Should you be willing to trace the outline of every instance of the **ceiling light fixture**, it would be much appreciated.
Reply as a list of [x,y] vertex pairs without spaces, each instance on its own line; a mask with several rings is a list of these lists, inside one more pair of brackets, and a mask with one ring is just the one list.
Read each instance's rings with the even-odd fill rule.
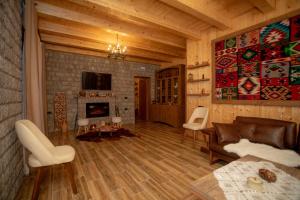
[[108,58],[113,59],[120,60],[124,60],[125,58],[125,53],[127,49],[127,47],[125,46],[123,46],[119,43],[118,38],[118,34],[115,36],[117,36],[117,40],[115,44],[109,44],[108,49]]

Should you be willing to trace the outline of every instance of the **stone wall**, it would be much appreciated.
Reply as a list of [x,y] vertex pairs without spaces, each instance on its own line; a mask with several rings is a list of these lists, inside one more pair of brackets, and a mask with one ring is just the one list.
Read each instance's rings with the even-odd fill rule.
[[22,182],[23,172],[22,146],[17,138],[14,126],[15,121],[22,118],[23,113],[22,110],[22,76],[21,59],[22,55],[21,44],[21,34],[22,36],[21,25],[22,21],[21,16],[21,0],[8,0],[6,1],[0,1],[0,199],[14,199],[15,196]]
[[[159,69],[159,66],[132,62],[121,62],[113,61],[103,58],[78,54],[66,53],[50,50],[46,50],[46,65],[47,87],[48,115],[48,131],[51,132],[54,130],[53,101],[55,92],[65,92],[67,96],[67,115],[69,130],[74,129],[75,118],[77,110],[77,101],[76,97],[81,89],[81,80],[82,72],[86,71],[112,74],[112,93],[116,95],[117,99],[116,102],[119,108],[121,117],[122,117],[124,123],[134,123],[135,119],[134,108],[134,77],[136,76],[151,77],[151,96],[154,100],[155,70]],[[110,104],[110,110],[115,108]],[[80,103],[79,108],[84,107]],[[94,98],[91,102],[96,102]],[[103,91],[102,93],[107,93],[107,91]],[[86,102],[81,100],[78,102]],[[107,102],[113,101],[115,100],[109,100]],[[112,110],[109,112],[113,114]],[[101,103],[103,100],[99,100]],[[95,120],[100,120],[96,118]]]

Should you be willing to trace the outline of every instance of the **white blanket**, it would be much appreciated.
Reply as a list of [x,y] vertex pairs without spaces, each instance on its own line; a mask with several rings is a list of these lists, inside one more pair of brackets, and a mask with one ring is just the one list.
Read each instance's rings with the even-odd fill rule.
[[248,155],[252,155],[258,157],[271,161],[275,162],[291,167],[296,167],[300,166],[300,155],[295,152],[296,151],[288,150],[284,150],[278,149],[268,145],[255,143],[251,143],[248,139],[241,139],[238,143],[230,144],[224,146],[224,150],[231,153],[235,153],[241,157]]

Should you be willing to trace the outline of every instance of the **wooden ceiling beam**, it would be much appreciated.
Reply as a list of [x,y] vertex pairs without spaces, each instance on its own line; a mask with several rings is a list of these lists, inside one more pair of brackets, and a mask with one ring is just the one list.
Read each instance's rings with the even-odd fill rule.
[[191,39],[200,39],[200,35],[197,31],[192,31],[181,26],[172,19],[164,18],[157,17],[151,13],[147,12],[147,9],[141,9],[138,5],[144,4],[145,6],[150,0],[139,0],[135,3],[129,3],[125,1],[115,0],[68,0],[83,6],[86,5],[90,5],[94,10],[103,11],[110,10],[110,13],[118,15],[128,16],[128,18],[144,23],[148,23],[156,26],[160,29],[164,29],[171,33],[175,33],[183,37]]
[[[85,25],[81,25],[60,20],[60,22],[55,22],[51,21],[41,18],[38,24],[38,28],[41,33],[46,33],[59,35],[63,35],[67,37],[79,38],[102,43],[107,45],[116,41],[116,35],[113,33],[109,33],[100,29],[95,28]],[[185,58],[185,51],[181,50],[177,48],[171,48],[161,44],[156,44],[156,43],[132,37],[119,35],[119,39],[121,43],[131,49],[132,48],[137,50],[140,49],[147,51],[150,51],[176,57]]]
[[276,7],[276,0],[249,0],[249,2],[263,13],[266,13],[271,11],[275,9]]
[[230,27],[230,22],[229,15],[227,15],[224,10],[224,12],[220,13],[220,10],[217,10],[209,5],[208,2],[205,2],[202,0],[159,0],[170,6],[187,13],[205,22],[218,28],[222,30],[226,29]]
[[[53,35],[42,33],[40,34],[42,42],[59,45],[63,46],[74,47],[85,49],[96,50],[102,52],[107,53],[107,46],[106,44],[94,42],[72,38],[65,37],[60,35]],[[162,62],[172,62],[172,57],[161,54],[155,53],[139,50],[128,49],[125,54],[128,55],[132,57],[136,57],[145,59],[161,61]]]
[[[46,49],[51,50],[64,52],[68,53],[72,53],[84,55],[94,56],[98,57],[107,58],[107,53],[99,52],[99,51],[83,49],[71,47],[64,46],[51,44],[46,43],[45,46]],[[150,59],[145,59],[128,56],[126,56],[125,59],[126,61],[133,62],[144,63],[158,65],[165,64],[164,62],[152,60]]]
[[89,12],[81,6],[77,5],[71,4],[65,1],[61,1],[57,2],[56,0],[48,1],[40,0],[36,2],[36,8],[39,15],[46,17],[54,17],[72,21],[79,23],[85,24],[99,28],[112,31],[116,31],[120,33],[130,34],[131,35],[149,40],[164,44],[182,49],[186,49],[186,39],[166,32],[157,30],[152,28],[140,26],[126,21],[109,17],[106,15],[100,15],[99,13]]

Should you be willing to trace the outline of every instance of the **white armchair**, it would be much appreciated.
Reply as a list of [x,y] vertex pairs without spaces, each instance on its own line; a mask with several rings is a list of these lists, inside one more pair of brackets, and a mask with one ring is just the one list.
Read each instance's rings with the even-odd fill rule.
[[[193,112],[189,120],[188,119],[188,123],[183,124],[183,127],[186,129],[192,130],[193,132],[193,141],[195,145],[197,131],[201,131],[202,129],[206,128],[207,123],[208,119],[208,108],[204,107],[197,107]],[[183,139],[182,141],[184,141],[186,133],[184,130]],[[202,119],[202,121],[198,123],[198,122],[195,121],[198,119]]]
[[32,199],[37,199],[39,192],[40,179],[44,170],[47,166],[59,164],[64,164],[65,170],[68,175],[72,188],[74,194],[76,194],[77,190],[74,178],[73,172],[73,168],[71,164],[75,156],[75,152],[74,148],[68,145],[58,146],[54,146],[46,136],[41,132],[39,128],[34,125],[31,121],[27,120],[18,120],[15,124],[17,135],[19,139],[23,146],[31,152],[28,159],[28,163],[30,167],[37,168],[37,173],[33,190]]

